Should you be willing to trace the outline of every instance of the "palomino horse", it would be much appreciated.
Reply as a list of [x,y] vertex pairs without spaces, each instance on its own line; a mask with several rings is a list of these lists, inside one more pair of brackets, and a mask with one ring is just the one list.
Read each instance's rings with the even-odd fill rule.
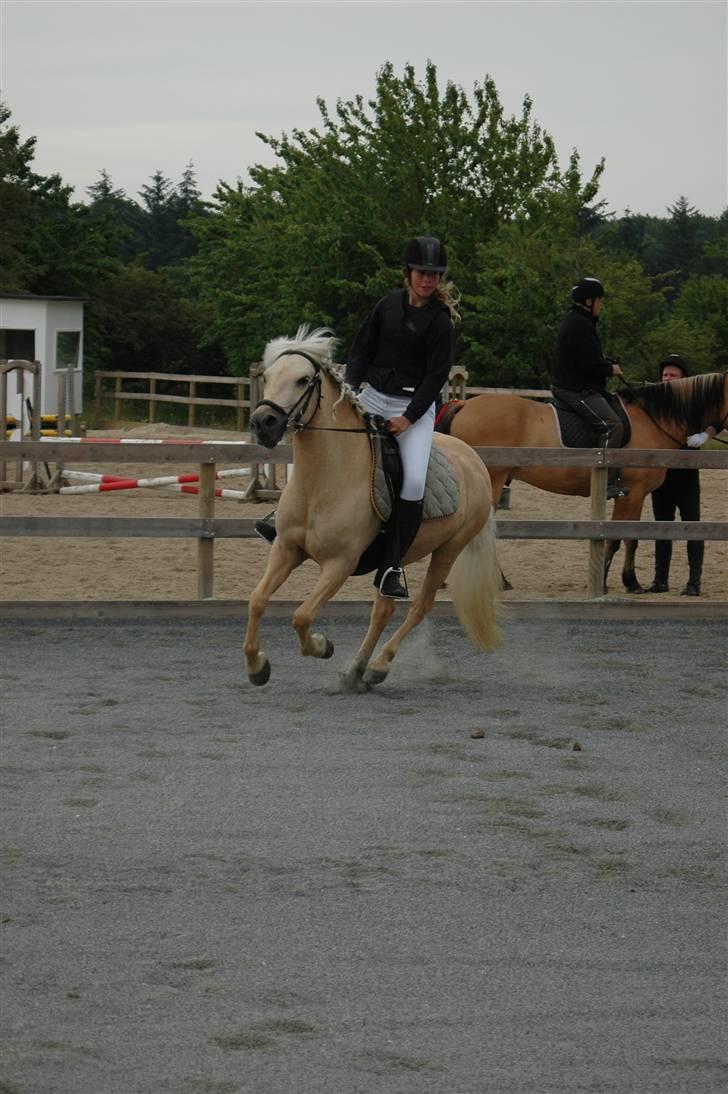
[[[631,423],[631,438],[625,447],[635,449],[683,449],[688,435],[703,431],[708,424],[724,429],[728,412],[728,373],[714,373],[624,390],[619,393]],[[553,406],[513,395],[485,394],[473,397],[462,404],[449,423],[448,433],[475,447],[560,447],[561,441]],[[590,473],[588,469],[523,467],[490,467],[494,504],[498,504],[506,480],[518,479],[553,493],[588,496],[590,492]],[[622,473],[624,484],[629,487],[629,496],[614,501],[613,520],[639,520],[646,495],[661,484],[666,473],[664,468],[625,468]],[[636,577],[634,563],[637,540],[626,541],[622,578],[627,591],[635,593],[643,591]],[[619,539],[607,543],[605,581],[612,560],[621,543]]]
[[[279,338],[269,343],[263,355],[264,397],[251,415],[250,430],[261,445],[273,449],[289,427],[293,429],[293,472],[281,496],[276,519],[277,532],[263,577],[251,595],[245,649],[247,671],[252,684],[264,685],[270,677],[270,665],[259,644],[259,625],[269,599],[299,564],[312,557],[321,569],[313,591],[297,609],[292,620],[304,656],[329,658],[334,646],[324,635],[310,633],[316,614],[354,572],[362,554],[376,536],[381,525],[371,501],[371,424],[350,388],[342,380],[330,357],[335,343],[325,328],[311,331],[303,325],[293,339]],[[345,690],[363,690],[384,680],[403,639],[431,610],[437,591],[448,578],[456,613],[475,647],[491,651],[501,644],[496,611],[500,577],[496,557],[490,481],[486,468],[468,445],[452,438],[436,436],[436,444],[445,453],[458,485],[458,507],[452,515],[424,522],[404,561],[432,556],[420,591],[413,601],[403,623],[374,660],[369,660],[396,604],[376,593],[367,633],[349,669],[340,676]]]

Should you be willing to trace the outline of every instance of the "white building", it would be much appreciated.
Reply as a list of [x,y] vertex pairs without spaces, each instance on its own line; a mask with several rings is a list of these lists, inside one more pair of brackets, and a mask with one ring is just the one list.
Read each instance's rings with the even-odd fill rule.
[[[41,414],[56,414],[59,408],[59,380],[66,382],[68,366],[72,367],[72,391],[66,391],[64,401],[66,414],[71,408],[77,415],[82,409],[83,387],[83,299],[75,297],[18,295],[0,295],[0,359],[38,360],[41,364]],[[7,413],[23,421],[22,397],[17,392],[16,373],[11,373],[8,378],[7,399]],[[25,387],[26,398],[31,396],[32,385],[28,376]],[[25,422],[29,417],[25,409]]]

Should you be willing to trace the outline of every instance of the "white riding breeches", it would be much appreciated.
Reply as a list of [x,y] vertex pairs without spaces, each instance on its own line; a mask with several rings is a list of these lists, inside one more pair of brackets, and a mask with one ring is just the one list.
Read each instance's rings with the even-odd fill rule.
[[[395,436],[400,448],[403,470],[403,482],[400,495],[403,500],[418,501],[424,497],[427,472],[433,437],[435,416],[435,406],[434,401],[418,421],[413,424],[403,433]],[[395,396],[383,394],[369,385],[361,390],[358,397],[363,406],[371,413],[379,415],[386,420],[402,415],[411,400],[405,396]]]

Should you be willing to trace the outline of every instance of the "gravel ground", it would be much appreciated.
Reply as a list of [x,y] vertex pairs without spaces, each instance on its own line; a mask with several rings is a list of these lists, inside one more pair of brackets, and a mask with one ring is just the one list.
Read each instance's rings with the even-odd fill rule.
[[263,640],[274,669],[270,685],[254,690],[243,676],[242,622],[5,622],[3,629],[2,955],[4,970],[1,1094],[648,1094],[717,1094],[728,1089],[725,1031],[725,833],[720,801],[725,779],[725,654],[728,624],[511,621],[502,651],[487,657],[471,650],[454,620],[434,617],[404,648],[386,684],[367,695],[340,694],[337,675],[360,641],[365,616],[353,606],[325,628],[338,647],[330,662],[302,661],[287,619],[266,619]]

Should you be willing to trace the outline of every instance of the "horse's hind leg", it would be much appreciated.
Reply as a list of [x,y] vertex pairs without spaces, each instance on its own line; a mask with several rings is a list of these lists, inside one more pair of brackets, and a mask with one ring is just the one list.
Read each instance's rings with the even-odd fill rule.
[[[493,511],[496,510],[501,499],[504,487],[509,478],[511,469],[499,469],[490,469]],[[514,588],[504,573],[502,567],[500,568],[501,584],[501,588],[506,591]]]
[[367,689],[363,682],[363,678],[370,658],[385,628],[395,609],[395,603],[394,599],[377,596],[373,602],[369,626],[365,637],[350,666],[339,675],[342,691],[355,691]]
[[270,663],[259,645],[260,622],[271,596],[285,581],[290,574],[303,560],[303,554],[297,549],[287,551],[278,540],[273,544],[264,576],[250,595],[247,627],[244,645],[247,673],[252,684],[264,685],[270,677]]
[[375,685],[381,683],[386,679],[392,663],[404,639],[430,612],[434,603],[437,591],[442,587],[457,555],[458,551],[448,544],[446,548],[440,548],[433,553],[419,594],[413,602],[402,624],[394,634],[386,643],[374,661],[370,662],[363,676],[364,684]]

